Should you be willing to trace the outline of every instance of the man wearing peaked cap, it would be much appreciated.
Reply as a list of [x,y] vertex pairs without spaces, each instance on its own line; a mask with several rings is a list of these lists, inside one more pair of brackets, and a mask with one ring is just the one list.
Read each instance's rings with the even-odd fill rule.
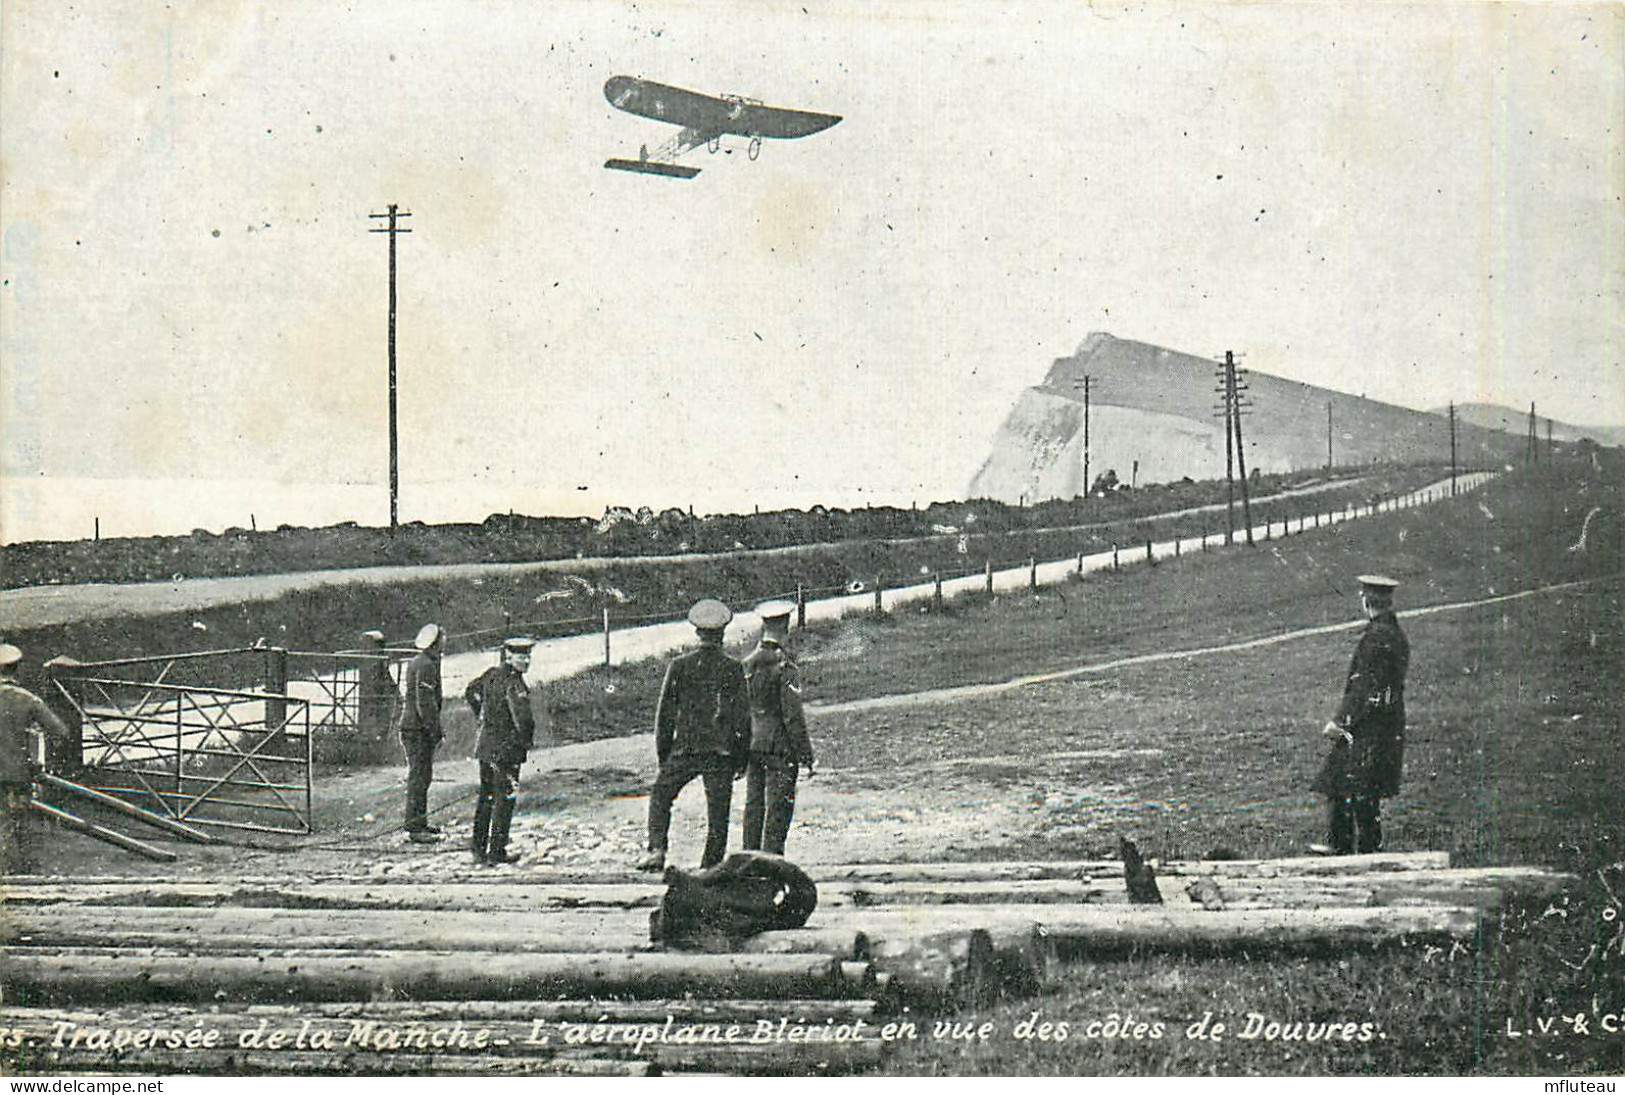
[[72,732],[42,700],[20,684],[16,675],[24,653],[10,643],[0,643],[0,874],[29,874],[34,868],[28,820],[36,769],[32,751],[31,728],[35,726],[56,737],[72,739]]
[[368,657],[360,661],[358,673],[358,734],[370,749],[378,750],[369,759],[382,759],[390,731],[394,727],[399,696],[391,670],[391,661],[385,650],[385,637],[382,631],[370,630],[362,633],[363,644],[360,652]]
[[701,632],[723,630],[732,620],[733,614],[727,605],[718,600],[706,598],[696,602],[691,608],[687,617],[691,625]]
[[1314,851],[1333,854],[1372,853],[1381,851],[1380,799],[1397,795],[1402,767],[1405,722],[1404,691],[1410,648],[1393,610],[1394,591],[1399,584],[1394,578],[1375,574],[1359,576],[1362,605],[1369,620],[1353,654],[1340,707],[1322,732],[1332,746],[1311,787],[1329,797],[1329,844],[1311,846]]
[[751,734],[744,827],[744,848],[783,855],[795,804],[799,768],[804,765],[811,776],[815,761],[803,714],[799,672],[786,647],[792,605],[782,602],[768,602],[756,608],[764,629],[759,647],[743,662],[750,708]]
[[440,840],[440,830],[427,821],[427,793],[431,782],[434,753],[444,736],[441,724],[443,701],[441,666],[443,634],[439,626],[431,623],[421,627],[414,641],[417,651],[404,672],[402,710],[399,732],[408,765],[405,818],[408,839],[415,843],[432,843]]
[[739,663],[725,654],[722,648],[724,629],[733,617],[730,609],[719,601],[707,599],[696,602],[687,615],[699,638],[700,648],[678,656],[669,664],[657,703],[655,736],[659,771],[650,795],[647,856],[638,864],[639,869],[659,871],[665,862],[672,805],[681,790],[699,776],[703,781],[707,801],[708,831],[701,867],[711,867],[721,862],[726,849],[733,780],[743,774],[748,756],[750,725],[744,677]]
[[480,784],[472,837],[472,851],[476,862],[493,866],[515,862],[521,857],[508,852],[510,825],[516,805],[521,766],[534,742],[535,720],[529,689],[523,675],[529,670],[534,640],[526,638],[511,638],[502,643],[501,664],[491,668],[470,684],[464,694],[478,721],[476,756],[479,762]]

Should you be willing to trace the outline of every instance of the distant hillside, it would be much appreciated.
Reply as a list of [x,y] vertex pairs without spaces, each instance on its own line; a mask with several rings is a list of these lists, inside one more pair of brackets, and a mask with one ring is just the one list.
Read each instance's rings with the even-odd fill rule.
[[[1128,483],[1138,462],[1138,483],[1223,477],[1225,466],[1225,441],[1212,361],[1097,332],[1090,334],[1073,356],[1056,359],[1042,383],[1023,392],[998,432],[990,454],[968,487],[969,497],[1028,503],[1083,494],[1082,376],[1091,377],[1090,477],[1111,469]],[[1246,377],[1253,406],[1243,421],[1247,470],[1268,474],[1322,468],[1327,463],[1327,403],[1332,407],[1333,460],[1339,466],[1385,461],[1409,463],[1449,462],[1449,428],[1433,415],[1251,371]],[[1464,467],[1497,462],[1520,454],[1523,439],[1470,424],[1458,425],[1458,459]]]
[[[1495,404],[1483,403],[1466,403],[1455,406],[1458,419],[1484,428],[1514,434],[1520,441],[1527,436],[1528,412]],[[1558,442],[1574,442],[1586,437],[1604,446],[1625,446],[1625,427],[1574,425],[1537,415],[1537,433],[1540,440],[1545,441],[1548,421],[1551,425],[1551,437]],[[1432,413],[1439,415],[1448,415],[1448,408],[1435,408]]]

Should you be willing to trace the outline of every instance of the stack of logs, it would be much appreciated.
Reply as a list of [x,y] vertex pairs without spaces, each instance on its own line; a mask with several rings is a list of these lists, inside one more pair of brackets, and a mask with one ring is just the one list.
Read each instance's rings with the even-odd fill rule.
[[[290,877],[198,881],[10,879],[0,891],[1,1072],[102,1072],[640,1074],[655,1072],[834,1073],[872,1068],[886,1044],[879,1032],[890,1015],[982,1004],[1038,991],[1066,959],[1158,950],[1267,952],[1379,946],[1409,939],[1473,939],[1482,915],[1512,896],[1549,896],[1575,880],[1540,868],[1451,869],[1443,852],[1325,858],[1157,864],[1164,905],[1130,904],[1118,861],[1042,863],[942,863],[810,867],[821,902],[806,928],[743,939],[729,954],[662,951],[649,942],[648,918],[664,889],[645,875],[531,872],[478,873],[416,882]],[[216,1044],[119,1044],[75,1030],[187,1031],[218,1030]],[[266,1044],[277,1029],[292,1041]]]

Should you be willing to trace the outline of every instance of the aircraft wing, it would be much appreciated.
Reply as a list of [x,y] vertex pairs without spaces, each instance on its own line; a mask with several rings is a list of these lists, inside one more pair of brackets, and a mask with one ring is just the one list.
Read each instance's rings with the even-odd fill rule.
[[841,120],[841,116],[771,107],[738,98],[714,97],[634,77],[614,76],[607,81],[604,88],[606,99],[618,109],[647,118],[694,129],[710,137],[725,134],[740,136],[788,139],[807,136],[829,128]]

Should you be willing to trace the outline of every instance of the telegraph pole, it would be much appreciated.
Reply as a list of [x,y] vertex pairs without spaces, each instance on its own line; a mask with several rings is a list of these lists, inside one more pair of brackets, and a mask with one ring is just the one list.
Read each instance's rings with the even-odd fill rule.
[[1224,419],[1226,458],[1226,480],[1227,486],[1226,515],[1227,521],[1225,542],[1227,546],[1233,543],[1234,529],[1234,479],[1233,430],[1232,423],[1233,407],[1231,387],[1230,365],[1219,365],[1217,376],[1221,386],[1215,389],[1223,398],[1222,415]]
[[1538,462],[1536,405],[1532,402],[1529,414],[1527,436],[1526,454],[1528,463],[1533,464]]
[[1333,449],[1333,403],[1329,399],[1326,404],[1327,416],[1327,470],[1329,474],[1334,466]]
[[1552,419],[1546,418],[1546,456],[1549,463],[1553,458],[1554,452],[1552,431],[1553,429]]
[[1088,498],[1092,485],[1090,478],[1090,403],[1091,377],[1086,374],[1074,380],[1074,388],[1081,386],[1083,393],[1083,472],[1084,496]]
[[388,401],[389,437],[390,530],[398,529],[398,453],[396,323],[397,306],[396,277],[396,235],[412,231],[398,226],[398,219],[411,216],[409,212],[398,212],[397,204],[388,204],[386,213],[369,213],[369,219],[387,219],[388,227],[368,229],[373,233],[387,233],[389,238],[388,313]]
[[1454,403],[1450,402],[1449,410],[1450,462],[1451,484],[1451,497],[1457,496],[1457,444],[1456,415]]
[[1238,382],[1238,372],[1244,374],[1246,370],[1237,370],[1234,363],[1234,354],[1226,350],[1226,369],[1232,407],[1231,419],[1234,427],[1237,468],[1240,478],[1246,539],[1249,546],[1254,544],[1250,513],[1250,497],[1245,460],[1241,421],[1243,410],[1240,392],[1246,390],[1246,385]]

